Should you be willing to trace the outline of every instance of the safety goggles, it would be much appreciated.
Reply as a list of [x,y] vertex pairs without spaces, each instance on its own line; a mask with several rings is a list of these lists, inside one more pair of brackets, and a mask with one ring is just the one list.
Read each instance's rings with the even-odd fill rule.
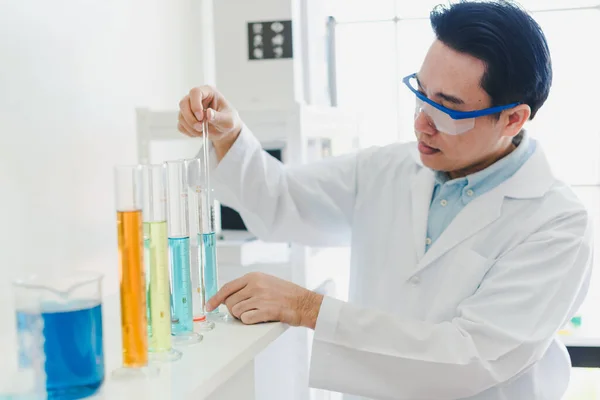
[[418,83],[416,77],[416,73],[403,77],[403,82],[416,96],[416,101],[415,120],[421,112],[425,113],[429,120],[437,130],[450,135],[458,135],[466,132],[473,128],[475,124],[475,118],[494,114],[521,104],[515,103],[478,110],[472,111],[458,111],[449,109],[431,100],[418,90]]

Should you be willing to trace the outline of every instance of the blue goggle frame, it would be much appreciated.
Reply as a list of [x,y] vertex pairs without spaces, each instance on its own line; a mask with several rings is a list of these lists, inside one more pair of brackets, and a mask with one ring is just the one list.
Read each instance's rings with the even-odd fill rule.
[[480,110],[470,111],[458,111],[447,108],[429,99],[415,88],[411,86],[410,81],[411,77],[416,79],[417,73],[410,74],[402,79],[403,83],[422,101],[449,115],[452,119],[457,120],[473,118],[494,114],[521,104],[520,102],[510,104],[501,106],[492,107]]

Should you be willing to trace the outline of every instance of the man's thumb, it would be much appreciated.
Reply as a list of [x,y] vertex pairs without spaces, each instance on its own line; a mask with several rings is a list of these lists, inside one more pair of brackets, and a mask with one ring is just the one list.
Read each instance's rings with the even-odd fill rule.
[[214,124],[221,124],[225,122],[227,117],[224,113],[216,111],[216,110],[210,108],[207,110],[208,116],[208,121]]
[[229,110],[225,111],[217,111],[213,109],[208,109],[208,120],[211,125],[213,125],[216,130],[225,133],[231,130],[234,124],[234,115]]

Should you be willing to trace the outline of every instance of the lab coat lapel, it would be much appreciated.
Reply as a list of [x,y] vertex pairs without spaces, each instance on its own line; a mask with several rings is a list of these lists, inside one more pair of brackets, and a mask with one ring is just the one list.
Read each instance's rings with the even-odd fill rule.
[[472,202],[462,209],[436,241],[432,245],[419,263],[418,270],[423,269],[451,249],[467,239],[499,218],[501,214],[501,209],[504,196],[503,192],[495,190],[483,195],[473,200]]
[[511,177],[494,189],[476,198],[464,208],[458,214],[427,252],[420,260],[417,269],[421,270],[429,265],[451,249],[463,242],[484,228],[498,219],[501,215],[503,201],[506,197],[518,199],[542,197],[555,181],[544,153],[538,143],[538,147],[527,162]]
[[412,177],[411,188],[411,200],[412,222],[414,246],[416,251],[417,260],[421,260],[425,253],[425,242],[427,231],[427,223],[429,210],[435,181],[433,172],[427,168],[423,167]]

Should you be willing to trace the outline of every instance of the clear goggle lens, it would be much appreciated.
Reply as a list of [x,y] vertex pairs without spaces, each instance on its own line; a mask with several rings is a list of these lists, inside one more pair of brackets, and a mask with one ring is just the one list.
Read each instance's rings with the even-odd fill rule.
[[423,112],[431,125],[441,132],[451,135],[458,135],[466,132],[474,128],[475,122],[475,118],[459,119],[454,119],[444,112],[423,101],[417,97],[416,99],[415,120]]

